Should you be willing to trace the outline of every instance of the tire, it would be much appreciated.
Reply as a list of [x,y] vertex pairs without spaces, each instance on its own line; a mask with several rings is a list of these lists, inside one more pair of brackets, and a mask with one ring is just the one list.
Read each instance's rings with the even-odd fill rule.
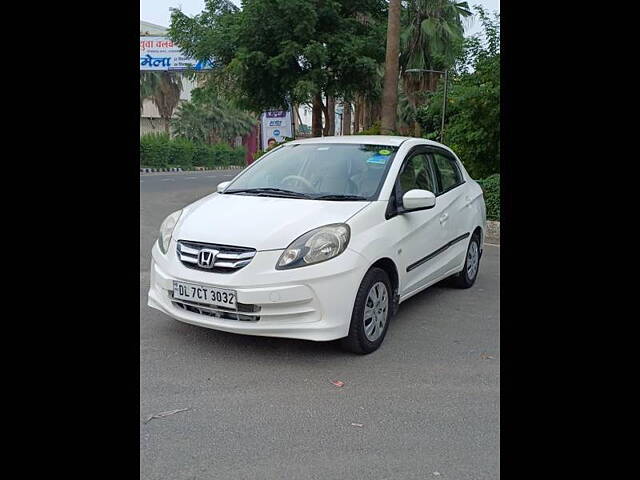
[[[348,336],[340,340],[342,347],[348,351],[359,354],[367,354],[377,350],[382,343],[387,332],[389,324],[394,312],[394,295],[389,278],[386,272],[379,268],[373,268],[366,273],[361,283],[356,296]],[[371,316],[365,319],[365,305],[370,309]],[[378,293],[379,303],[379,308],[375,308],[376,304],[374,298]],[[386,295],[386,309],[384,300]]]
[[[454,287],[463,289],[470,288],[476,281],[479,269],[479,264],[481,255],[479,235],[476,233],[471,237],[466,254],[464,266],[461,272],[452,277],[452,284]],[[472,268],[470,262],[475,262],[475,268]]]

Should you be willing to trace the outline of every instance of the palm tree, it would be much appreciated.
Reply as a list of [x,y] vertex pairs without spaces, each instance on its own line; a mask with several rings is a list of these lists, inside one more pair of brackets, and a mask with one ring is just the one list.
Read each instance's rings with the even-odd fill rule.
[[144,100],[151,98],[158,86],[159,80],[160,78],[157,71],[140,71],[140,116],[142,116]]
[[172,122],[174,132],[177,136],[211,144],[221,141],[232,142],[236,137],[245,135],[250,132],[257,122],[256,118],[250,114],[235,108],[221,98],[210,98],[205,102],[184,102],[180,105]]
[[401,4],[400,0],[390,0],[389,5],[387,37],[385,64],[384,86],[382,100],[381,133],[385,135],[392,134],[396,128],[396,113],[398,98],[399,55],[400,45],[400,18]]
[[[441,74],[430,72],[419,73],[420,70],[432,70],[443,71],[451,68],[461,50],[464,37],[464,19],[472,17],[472,12],[467,1],[445,0],[408,0],[404,22],[406,26],[401,35],[402,52],[400,59],[404,92],[410,105],[409,109],[415,111],[416,107],[420,102],[419,93],[435,91]],[[407,72],[407,70],[417,70],[418,72]]]
[[159,74],[159,81],[151,99],[158,109],[160,116],[164,121],[166,134],[170,134],[170,123],[173,112],[180,100],[180,93],[182,89],[181,75],[177,72],[167,71],[161,71]]

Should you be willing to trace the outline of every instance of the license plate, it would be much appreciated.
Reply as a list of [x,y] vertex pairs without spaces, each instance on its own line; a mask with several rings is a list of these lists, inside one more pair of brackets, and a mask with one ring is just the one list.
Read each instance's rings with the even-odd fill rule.
[[173,294],[175,299],[178,299],[205,304],[232,308],[236,308],[236,291],[234,290],[211,287],[174,281],[173,284]]

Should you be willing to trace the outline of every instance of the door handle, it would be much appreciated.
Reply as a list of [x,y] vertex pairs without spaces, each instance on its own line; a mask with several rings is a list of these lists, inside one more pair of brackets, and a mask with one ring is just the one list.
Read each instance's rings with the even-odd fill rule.
[[447,221],[448,217],[448,215],[449,214],[445,213],[441,215],[439,220],[441,224],[443,224]]

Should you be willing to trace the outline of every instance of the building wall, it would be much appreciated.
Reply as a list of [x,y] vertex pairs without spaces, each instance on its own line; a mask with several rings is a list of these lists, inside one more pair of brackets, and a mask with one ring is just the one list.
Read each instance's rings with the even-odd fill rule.
[[160,118],[146,118],[142,117],[140,120],[140,136],[151,133],[165,133],[164,125],[164,121]]

